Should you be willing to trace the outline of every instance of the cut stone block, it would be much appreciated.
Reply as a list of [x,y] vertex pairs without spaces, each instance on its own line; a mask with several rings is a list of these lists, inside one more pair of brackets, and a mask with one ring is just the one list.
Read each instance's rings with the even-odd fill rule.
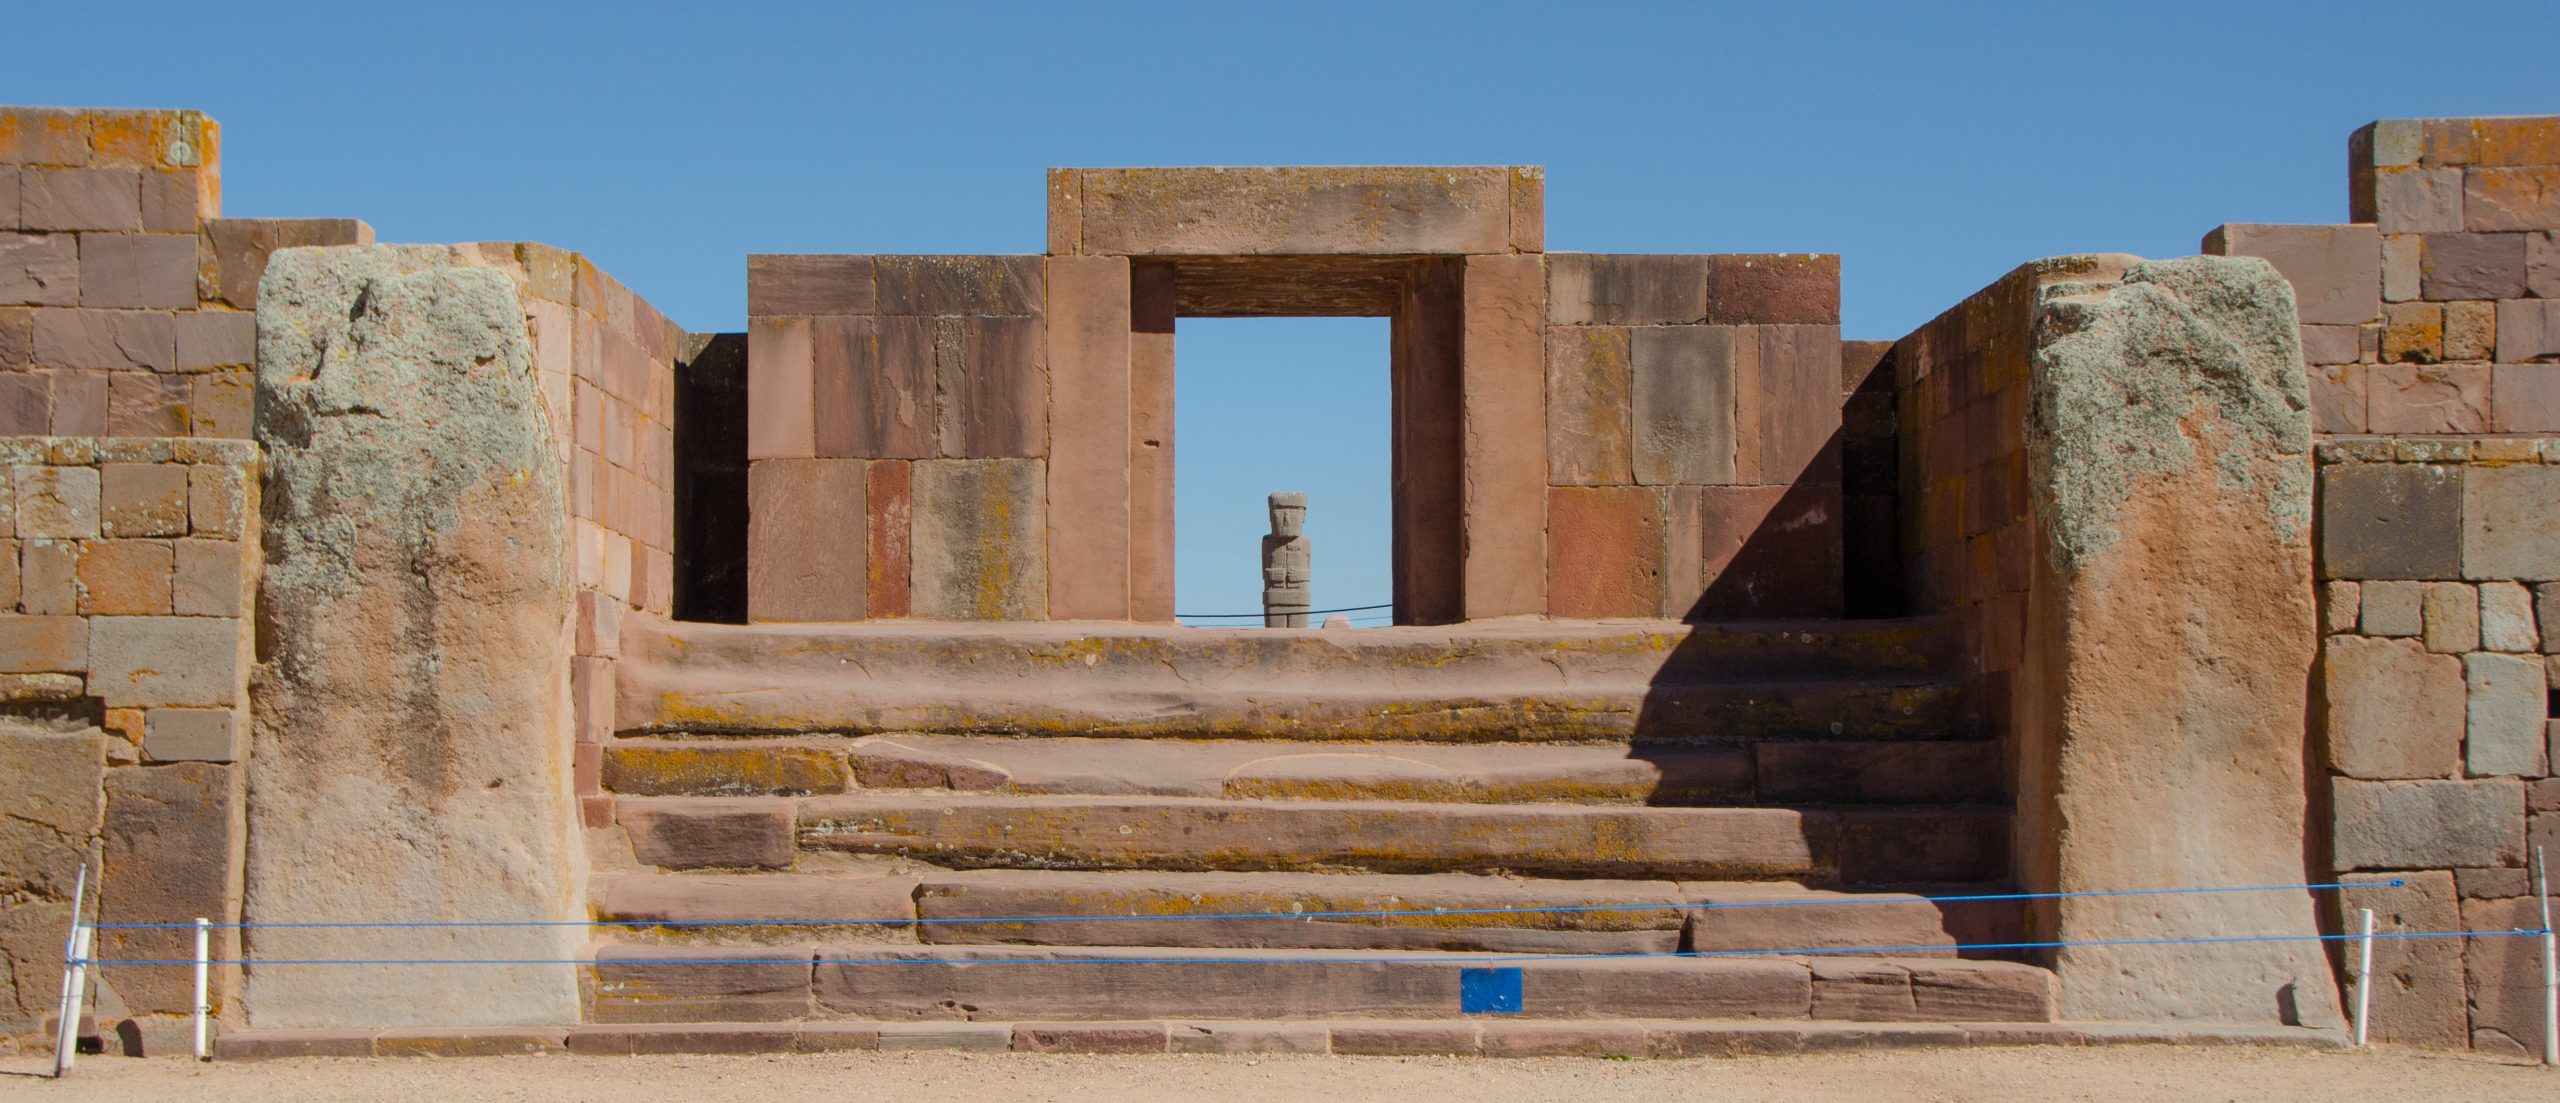
[[1630,331],[1621,327],[1550,327],[1545,333],[1547,386],[1549,482],[1561,486],[1604,486],[1633,484]]
[[1694,255],[1572,254],[1549,254],[1548,322],[1561,325],[1610,325],[1775,324],[1836,325],[1839,320],[1839,257],[1818,254]]
[[2305,324],[2360,325],[2380,312],[2380,237],[2371,225],[2286,225],[2228,224],[2207,234],[2203,249],[2206,254],[2261,257],[2271,262],[2293,287],[2300,317]]
[[2364,781],[2340,778],[2332,782],[2335,860],[2342,871],[2504,866],[2521,863],[2525,845],[2524,783],[2518,779],[2502,778],[2468,781]]
[[865,541],[867,477],[864,461],[853,459],[777,459],[756,461],[750,466],[749,589],[749,619],[762,622],[859,620],[866,614],[867,558]]
[[875,313],[873,257],[857,255],[783,255],[751,254],[747,259],[748,314],[759,316],[782,315],[859,315]]
[[2465,767],[2470,776],[2539,776],[2547,771],[2544,725],[2548,692],[2540,658],[2477,652],[2463,658],[2468,691]]
[[191,761],[229,763],[239,760],[241,747],[236,710],[228,709],[164,708],[150,710],[142,746],[145,756],[155,762]]
[[2523,236],[2515,234],[2456,233],[2424,235],[2421,265],[2421,294],[2427,300],[2495,300],[2523,298],[2526,284]]
[[594,967],[596,989],[589,1021],[599,1023],[752,1022],[786,1022],[810,1016],[813,953],[775,947],[681,948],[653,945],[607,946],[596,949]]
[[21,466],[13,469],[15,500],[16,534],[21,538],[92,539],[99,536],[99,475],[95,468],[64,466]]
[[2320,577],[2377,580],[2462,578],[2463,469],[2437,464],[2334,464],[2321,471]]
[[850,776],[842,753],[755,741],[681,741],[665,742],[625,740],[606,747],[602,764],[602,784],[611,792],[642,796],[789,796],[844,792]]
[[240,621],[229,618],[157,616],[103,616],[95,618],[90,629],[90,691],[110,707],[147,706],[231,707],[240,700],[246,675],[247,648]]
[[2414,581],[2369,581],[2361,585],[2359,631],[2366,635],[2388,637],[2417,637],[2423,635],[2423,585]]
[[2464,583],[2426,583],[2423,593],[2426,648],[2440,654],[2460,654],[2477,649],[2480,641],[2479,606],[2477,588]]
[[1575,618],[1652,617],[1662,605],[1664,581],[1664,530],[1661,495],[1652,487],[1558,487],[1548,490],[1547,529],[1550,541],[1547,584],[1550,615]]
[[682,798],[653,800],[627,799],[617,802],[617,822],[628,832],[636,856],[645,864],[671,869],[749,868],[789,868],[793,858],[793,806],[788,800],[745,798]]
[[2479,587],[2482,645],[2490,651],[2526,653],[2535,651],[2539,642],[2531,592],[2523,584],[2507,582],[2484,582]]
[[2543,581],[2560,580],[2560,465],[2514,465],[2499,467],[2472,467],[2464,473],[2461,521],[2463,577],[2475,579]]
[[1639,485],[1728,484],[1734,481],[1735,417],[1734,388],[1738,354],[1758,358],[1749,333],[1732,327],[1676,326],[1636,328],[1629,333],[1632,379],[1633,473]]
[[1502,254],[1512,251],[1511,171],[1502,167],[1233,167],[1201,168],[1081,169],[1077,254],[1246,256],[1321,253],[1416,255]]
[[917,618],[953,620],[1038,620],[1046,611],[1049,494],[1041,461],[1022,459],[919,461],[912,470],[912,609]]
[[2414,640],[2344,636],[2327,639],[2323,653],[2323,684],[2327,716],[2327,756],[2330,766],[2351,777],[2374,779],[2455,778],[2462,765],[2465,689],[2462,661],[2452,656],[2431,654]]
[[[2463,939],[2463,972],[2467,981],[2470,1043],[2481,1054],[2514,1057],[2539,1057],[2543,1031],[2544,1002],[2540,939],[2510,936]],[[2492,931],[2535,930],[2542,928],[2542,901],[2529,895],[2505,899],[2475,899],[2460,901],[2461,929]]]

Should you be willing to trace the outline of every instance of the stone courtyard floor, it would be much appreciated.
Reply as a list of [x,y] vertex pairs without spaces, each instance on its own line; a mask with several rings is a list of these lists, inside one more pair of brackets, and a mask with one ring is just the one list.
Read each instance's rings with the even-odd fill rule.
[[183,1060],[88,1058],[62,1083],[35,1074],[50,1065],[25,1057],[0,1061],[0,1097],[66,1101],[186,1100],[190,1103],[366,1103],[425,1100],[471,1103],[713,1103],[726,1100],[921,1103],[1072,1101],[1127,1103],[1252,1099],[1354,1103],[1371,1100],[1423,1103],[1745,1101],[2068,1101],[2072,1100],[2317,1101],[2549,1100],[2560,1094],[2560,1070],[2487,1058],[2383,1050],[2363,1053],[2129,1046],[2116,1048],[1911,1051],[1672,1061],[1262,1056],[1097,1057],[950,1053],[837,1054],[804,1056],[295,1059],[198,1066]]

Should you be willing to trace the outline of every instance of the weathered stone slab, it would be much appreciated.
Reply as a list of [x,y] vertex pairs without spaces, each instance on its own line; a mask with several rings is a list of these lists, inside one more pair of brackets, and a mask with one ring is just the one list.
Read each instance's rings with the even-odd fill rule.
[[1043,617],[1050,588],[1047,573],[1048,493],[1041,461],[1024,459],[918,461],[912,468],[912,611],[917,618],[952,620],[1029,620]]
[[1267,167],[1081,169],[1076,253],[1132,255],[1411,254],[1493,254],[1511,252],[1512,224],[1510,169],[1491,167]]
[[[2468,989],[2469,1044],[2486,1054],[2515,1057],[2539,1057],[2542,1036],[2544,1004],[2540,939],[2508,936],[2464,939],[2462,966]],[[2542,901],[2529,895],[2514,898],[2465,900],[2460,903],[2461,929],[2489,931],[2537,930],[2542,927]],[[2554,901],[2554,910],[2560,913],[2560,901]]]
[[1609,487],[1555,487],[1548,490],[1548,614],[1573,618],[1652,617],[1662,604],[1664,581],[1664,526],[1661,492],[1651,486],[1617,486]]
[[2477,590],[2464,582],[2425,583],[2422,593],[2422,603],[2425,645],[2429,651],[2444,654],[2462,654],[2476,649],[2480,642],[2479,606]]
[[22,963],[0,975],[0,1030],[32,1031],[57,1010],[60,953],[72,916],[72,889],[89,841],[101,825],[101,746],[107,734],[88,724],[53,724],[26,717],[0,716],[0,787],[0,886],[0,951],[11,963]]
[[2465,767],[2470,776],[2538,776],[2546,772],[2544,728],[2548,700],[2543,663],[2540,658],[2479,652],[2462,658],[2468,689]]
[[794,812],[789,800],[753,798],[683,798],[679,799],[626,799],[616,802],[616,822],[627,831],[635,855],[642,863],[667,869],[786,868],[792,865]]
[[2270,261],[2292,286],[2302,322],[2308,324],[2360,325],[2380,313],[2381,251],[2379,235],[2371,225],[2290,225],[2228,224],[2207,234],[2202,251],[2208,254],[2259,257]]
[[766,873],[734,876],[695,874],[622,875],[610,879],[598,908],[599,918],[625,924],[667,923],[686,924],[674,934],[731,933],[770,934],[773,929],[712,925],[711,920],[780,921],[800,926],[878,932],[904,932],[914,916],[917,878],[884,876],[831,876]]
[[2339,779],[2332,781],[2335,861],[2341,870],[2487,867],[2519,864],[2523,856],[2525,828],[2524,784],[2518,779],[2376,782]]
[[596,992],[589,1021],[606,1024],[701,1022],[779,1022],[806,1018],[811,1011],[811,952],[777,947],[685,948],[645,945],[603,946],[596,951],[593,973]]
[[1630,331],[1621,327],[1549,327],[1545,335],[1545,354],[1549,482],[1561,486],[1604,486],[1632,484]]
[[2329,466],[2321,472],[2320,569],[2322,578],[2377,579],[2448,579],[2462,576],[2462,468],[2437,465],[2406,464],[2346,464]]
[[2367,636],[2394,637],[2416,637],[2423,634],[2423,584],[2413,581],[2372,581],[2361,584],[2358,631]]
[[2330,766],[2351,777],[2370,779],[2453,778],[2462,766],[2464,690],[2462,661],[2454,656],[2431,654],[2414,640],[2343,636],[2327,640],[2323,655],[2323,700],[2327,709],[2327,756]]
[[2560,466],[2550,465],[2475,466],[2464,471],[2461,520],[2462,576],[2469,579],[2546,581],[2560,579]]
[[[2042,540],[2028,581],[2027,632],[2011,705],[2020,709],[2019,868],[2029,889],[2098,889],[2122,885],[2289,884],[2300,879],[2305,812],[2304,699],[2319,641],[2311,590],[2312,446],[2294,296],[2275,268],[2256,259],[2201,257],[2133,264],[2118,282],[2046,283],[2027,316],[2029,494]],[[2328,960],[2313,941],[2272,941],[2208,946],[2074,945],[2055,954],[2063,1018],[2141,1018],[2326,1025],[2340,1022]],[[2049,911],[2051,936],[2076,942],[2182,937],[2217,930],[2308,936],[2319,930],[2314,900],[2305,892],[2169,899],[2089,897],[2060,900]]]
[[[1644,485],[1729,484],[1735,477],[1735,381],[1737,345],[1752,341],[1750,333],[1733,327],[1677,326],[1637,328],[1628,332],[1632,372],[1632,465],[1636,483]],[[1756,359],[1756,345],[1746,355]]]
[[859,620],[865,616],[867,591],[867,477],[865,461],[854,459],[778,459],[754,461],[749,471],[748,617],[758,622]]
[[[2463,964],[2465,939],[2378,938],[2373,945],[2373,988],[2369,1021],[2372,1041],[2457,1049],[2468,1045]],[[2351,884],[2400,885],[2340,893],[2333,902],[2338,930],[2351,934],[2359,930],[2361,908],[2374,910],[2378,934],[2452,931],[2461,929],[2453,874],[2440,871],[2342,875],[2338,880]],[[2352,994],[2354,977],[2347,975],[2345,991]],[[2355,944],[2347,944],[2352,962]]]
[[624,741],[605,748],[601,777],[608,791],[637,795],[740,796],[802,795],[841,792],[847,787],[849,772],[841,752],[757,742],[705,741],[659,742]]
[[[184,922],[200,916],[222,920],[235,912],[230,852],[237,783],[232,768],[208,762],[113,769],[105,777],[105,816],[101,833],[103,860],[100,917],[105,922],[142,923]],[[193,1003],[191,977],[182,969],[132,968],[111,978],[129,1014],[187,1014]],[[100,957],[177,961],[192,956],[192,931],[135,929],[100,932]],[[216,932],[217,944],[224,952],[238,947],[237,931]]]
[[1463,264],[1461,351],[1464,386],[1460,394],[1463,525],[1473,538],[1461,541],[1464,613],[1468,619],[1539,614],[1546,609],[1546,468],[1544,448],[1538,446],[1545,428],[1542,317],[1545,285],[1542,257],[1535,255],[1470,256]]
[[2529,653],[2535,651],[2539,642],[2532,593],[2525,585],[2511,582],[2485,582],[2479,586],[2482,646],[2494,652]]
[[1771,254],[1661,255],[1549,254],[1548,322],[1561,325],[1804,324],[1835,325],[1839,322],[1839,257],[1815,254]]
[[[249,920],[583,920],[571,775],[566,650],[572,603],[562,480],[515,285],[502,271],[464,268],[443,248],[368,246],[280,251],[260,287],[258,437],[268,451],[266,561],[259,598],[263,663],[256,674],[246,915]],[[360,967],[250,969],[245,1001],[253,1026],[494,1026],[573,1022],[579,1012],[575,969],[558,964],[443,969]],[[446,930],[304,929],[262,935],[260,956],[291,958],[446,958],[463,946]],[[479,929],[467,943],[471,956],[547,961],[574,957],[583,933],[569,926]]]

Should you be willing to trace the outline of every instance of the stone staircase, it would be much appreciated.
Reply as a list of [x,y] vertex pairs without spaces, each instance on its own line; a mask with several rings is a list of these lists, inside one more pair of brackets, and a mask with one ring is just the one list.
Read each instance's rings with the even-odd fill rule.
[[[615,738],[603,760],[619,833],[599,862],[590,1024],[1149,1024],[1176,1034],[1221,1023],[1397,1023],[1434,1030],[1499,1019],[1666,1024],[2048,1024],[2056,1007],[2050,973],[1957,946],[2018,940],[2024,911],[2016,902],[1931,899],[2005,892],[2008,817],[2000,757],[1947,676],[1947,627],[1927,620],[1698,625],[1617,622],[1327,631],[1150,630],[1118,625],[625,626]],[[1461,1015],[1469,970],[1518,968],[1518,1015]]]

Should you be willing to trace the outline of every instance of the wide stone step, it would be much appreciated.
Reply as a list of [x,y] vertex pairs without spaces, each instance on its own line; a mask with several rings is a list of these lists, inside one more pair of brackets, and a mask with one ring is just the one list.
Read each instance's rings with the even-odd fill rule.
[[620,939],[702,943],[793,943],[818,937],[962,944],[1441,950],[1510,953],[1759,953],[1788,950],[1873,956],[2015,956],[1962,949],[2015,943],[2024,911],[2017,901],[1964,898],[1999,894],[1994,886],[1947,886],[1939,893],[1952,901],[1911,894],[1827,892],[1785,882],[1691,882],[1508,878],[1467,874],[1389,875],[985,870],[926,874],[658,874],[608,878],[596,911]]
[[2003,809],[1957,805],[1912,809],[1659,808],[1163,798],[1023,797],[887,792],[816,798],[625,798],[616,813],[642,863],[668,868],[789,868],[799,850],[900,856],[948,868],[1356,871],[1383,873],[1494,872],[1582,877],[1785,880],[1856,885],[1992,881],[2006,875],[2007,814]]
[[1672,806],[1799,803],[1950,803],[1996,801],[2002,796],[1999,747],[1990,740],[1895,742],[1837,741],[1740,744],[1549,744],[1295,743],[1266,740],[1188,741],[899,734],[850,739],[621,739],[604,749],[603,782],[614,793],[649,796],[816,795],[863,789],[943,789],[1038,795],[1104,795],[1498,803],[1546,802]]
[[[2022,963],[1915,958],[1577,958],[1377,951],[988,947],[984,946],[692,947],[607,944],[597,947],[589,985],[589,1021],[598,1023],[771,1022],[831,1017],[888,1021],[1453,1018],[1472,1007],[1460,995],[1471,971],[1518,970],[1519,1017],[1581,1019],[1680,1018],[1922,1022],[2044,1022],[2055,1018],[2056,991],[2052,973]],[[1502,986],[1510,977],[1479,974],[1473,982]]]
[[626,624],[616,679],[616,729],[631,732],[766,734],[923,731],[1027,735],[1451,742],[1670,741],[1835,735],[1858,740],[1966,736],[1978,727],[1945,669],[1945,627],[1935,620],[1687,626],[1665,622],[1526,623],[1349,631],[1200,629],[1075,623],[1009,624],[708,625],[636,618]]

